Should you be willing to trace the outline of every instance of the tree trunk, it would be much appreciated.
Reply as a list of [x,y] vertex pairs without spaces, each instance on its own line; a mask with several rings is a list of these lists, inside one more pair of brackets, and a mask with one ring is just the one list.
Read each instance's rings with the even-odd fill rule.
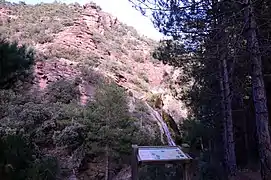
[[222,52],[222,54],[219,61],[220,80],[221,110],[223,122],[222,125],[223,130],[223,134],[224,154],[224,162],[226,170],[228,176],[235,176],[237,167],[236,166],[235,148],[233,132],[232,112],[231,101],[232,103],[231,96],[229,82],[229,77],[227,65],[225,52]]
[[268,127],[269,122],[268,115],[267,102],[262,71],[262,64],[259,45],[256,32],[257,25],[255,20],[255,16],[251,0],[245,0],[247,6],[245,12],[245,22],[248,27],[247,36],[248,46],[248,50],[250,54],[250,57],[252,69],[252,80],[253,98],[255,110],[256,125],[257,131],[258,143],[259,149],[259,153],[261,168],[261,174],[263,180],[271,180],[271,151],[270,136]]
[[225,120],[224,120],[226,125],[225,129],[227,138],[226,140],[226,144],[227,148],[225,149],[227,158],[226,167],[227,165],[227,171],[230,177],[231,176],[235,176],[237,170],[235,152],[235,146],[233,130],[232,110],[232,100],[230,87],[229,82],[229,77],[228,68],[226,60],[226,58],[225,56],[222,60],[224,85],[225,101],[224,100],[225,110]]
[[247,124],[248,119],[246,115],[246,111],[243,98],[241,94],[239,97],[240,101],[239,99],[240,108],[242,109],[241,113],[241,117],[243,121],[242,125],[244,137],[244,141],[245,151],[247,151],[243,153],[246,153],[246,164],[250,164],[250,156],[251,158],[249,145],[248,130],[248,122]]
[[106,155],[105,159],[106,158],[105,173],[105,180],[109,180],[109,149],[107,144],[106,147],[106,153],[105,157]]
[[222,135],[224,151],[223,153],[224,157],[224,162],[226,168],[227,166],[228,158],[227,154],[228,150],[227,151],[228,147],[227,144],[228,138],[226,129],[227,125],[225,117],[226,117],[226,111],[224,101],[225,103],[225,94],[223,78],[223,70],[222,63],[219,59],[219,70],[220,78],[219,76],[220,93],[220,99],[221,97],[220,104],[220,109],[222,117],[221,116],[222,122]]

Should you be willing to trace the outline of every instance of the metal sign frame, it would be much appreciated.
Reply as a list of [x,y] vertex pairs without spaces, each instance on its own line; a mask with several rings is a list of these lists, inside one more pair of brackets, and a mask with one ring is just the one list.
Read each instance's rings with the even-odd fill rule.
[[181,151],[187,158],[179,159],[170,159],[152,160],[141,160],[139,154],[139,149],[144,149],[144,148],[148,149],[155,148],[153,149],[164,148],[177,148],[181,150],[182,149],[178,146],[142,146],[132,145],[132,168],[131,166],[132,174],[132,180],[137,180],[139,179],[138,174],[138,169],[140,165],[145,164],[168,164],[175,163],[181,164],[183,165],[183,169],[184,171],[182,180],[190,180],[189,171],[189,167],[192,161],[192,158],[188,155],[184,153]]

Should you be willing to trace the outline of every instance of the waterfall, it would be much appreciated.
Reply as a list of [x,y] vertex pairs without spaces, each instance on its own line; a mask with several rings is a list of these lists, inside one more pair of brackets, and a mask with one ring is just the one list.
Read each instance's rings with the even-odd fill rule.
[[168,145],[172,146],[176,146],[176,145],[170,133],[169,129],[167,125],[164,121],[160,113],[158,112],[147,103],[145,101],[146,106],[150,109],[151,113],[152,116],[154,116],[152,117],[158,121],[156,122],[162,126],[163,133],[166,135],[167,138],[167,141]]

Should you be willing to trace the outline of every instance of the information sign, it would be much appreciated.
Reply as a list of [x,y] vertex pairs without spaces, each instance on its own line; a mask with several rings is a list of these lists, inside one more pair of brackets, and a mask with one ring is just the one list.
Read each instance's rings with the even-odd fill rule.
[[189,172],[188,168],[191,163],[192,158],[188,155],[183,152],[179,146],[141,146],[133,145],[132,148],[132,162],[131,166],[132,174],[132,180],[138,180],[138,166],[142,164],[159,164],[178,163],[183,164],[183,170],[184,172],[182,177],[179,178],[183,180],[188,180],[190,179]]
[[170,146],[161,147],[157,146],[159,147],[138,147],[138,160],[141,161],[158,161],[165,160],[172,161],[177,160],[190,159],[190,157],[189,157],[183,153],[181,149],[177,146],[170,147]]

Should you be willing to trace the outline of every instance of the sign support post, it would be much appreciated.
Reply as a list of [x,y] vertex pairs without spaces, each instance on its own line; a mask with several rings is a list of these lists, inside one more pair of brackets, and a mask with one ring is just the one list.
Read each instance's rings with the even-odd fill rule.
[[183,180],[190,180],[189,171],[189,164],[188,163],[184,163],[183,166],[183,172],[184,170],[183,175]]
[[132,180],[138,180],[138,162],[137,158],[138,154],[138,146],[136,145],[132,145],[132,167],[131,165],[132,173]]

